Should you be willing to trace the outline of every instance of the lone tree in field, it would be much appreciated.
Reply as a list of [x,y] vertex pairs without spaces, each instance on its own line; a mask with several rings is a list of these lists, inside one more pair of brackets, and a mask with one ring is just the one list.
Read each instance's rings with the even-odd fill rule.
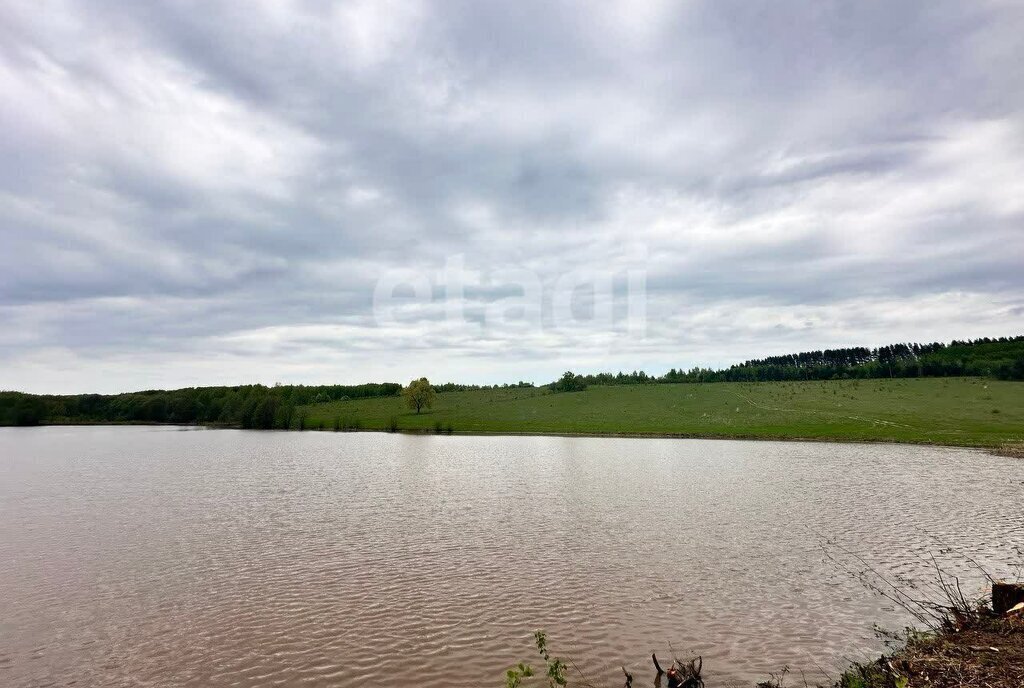
[[402,393],[409,407],[415,410],[418,415],[422,408],[431,408],[436,397],[436,393],[426,377],[412,381],[407,387],[403,388]]

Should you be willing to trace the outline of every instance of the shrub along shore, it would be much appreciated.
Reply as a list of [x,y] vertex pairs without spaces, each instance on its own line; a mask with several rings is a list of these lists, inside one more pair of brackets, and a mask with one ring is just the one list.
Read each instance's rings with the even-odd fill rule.
[[[909,629],[900,635],[886,634],[893,641],[903,638],[896,649],[871,662],[853,664],[834,680],[823,673],[825,683],[810,680],[803,672],[798,679],[786,667],[757,683],[754,688],[914,688],[1021,688],[1024,684],[1024,583],[993,583],[993,596],[977,601],[970,601],[964,597],[955,578],[947,580],[939,572],[938,586],[947,600],[940,602],[926,601],[913,597],[920,592],[912,588],[902,589],[894,580],[882,583],[889,588],[882,594],[914,615],[926,630]],[[614,685],[610,682],[593,683],[574,662],[567,663],[550,651],[546,633],[538,631],[534,635],[540,662],[523,661],[506,671],[505,688],[520,688],[524,686]],[[701,675],[704,664],[700,657],[685,661],[674,658],[660,663],[655,653],[652,660],[657,674],[654,685],[672,688],[703,688],[705,684]],[[634,677],[647,675],[647,669],[623,666],[624,688],[636,688],[650,684]],[[568,681],[578,673],[580,681]]]
[[[854,665],[843,674],[835,684],[836,688],[914,688],[918,686],[933,688],[1021,688],[1024,684],[1024,606],[1018,605],[1014,610],[1012,604],[993,604],[991,598],[975,606],[964,602],[948,607],[932,631],[911,633],[903,646],[871,663]],[[758,688],[780,688],[779,682],[775,680],[759,684]],[[1017,587],[1018,593],[1014,601],[1024,601],[1024,587]]]

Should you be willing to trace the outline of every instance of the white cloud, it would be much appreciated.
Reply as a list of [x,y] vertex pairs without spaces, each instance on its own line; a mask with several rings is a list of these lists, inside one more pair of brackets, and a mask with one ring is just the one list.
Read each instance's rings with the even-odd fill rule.
[[[1019,333],[1024,322],[1024,231],[1024,86],[1019,68],[1024,15],[1019,3],[912,3],[884,9],[775,3],[756,12],[728,3],[515,3],[350,2],[325,6],[299,2],[206,3],[201,11],[174,3],[50,2],[44,7],[18,0],[0,9],[0,318],[0,386],[33,389],[120,389],[220,382],[397,379],[419,375],[472,382],[551,378],[565,369],[688,367],[804,348]],[[598,324],[550,327],[551,288],[576,268],[623,276],[640,255],[648,276],[648,337],[639,340]],[[408,306],[397,322],[376,325],[371,308],[378,276],[409,267],[434,277],[457,254],[481,281],[458,299],[468,322],[446,323],[444,301]],[[547,297],[544,328],[513,322],[481,328],[475,322],[507,294],[497,276],[531,270]]]

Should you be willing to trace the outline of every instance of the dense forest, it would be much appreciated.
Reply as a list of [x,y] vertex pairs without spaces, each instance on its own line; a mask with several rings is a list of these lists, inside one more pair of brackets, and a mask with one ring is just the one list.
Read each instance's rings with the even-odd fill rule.
[[919,344],[900,343],[871,349],[859,347],[807,352],[752,360],[718,371],[694,369],[688,372],[670,371],[662,381],[748,381],[815,380],[863,378],[986,376],[1010,380],[1024,380],[1024,336],[991,338],[941,343]]
[[100,422],[204,424],[266,429],[302,427],[304,419],[295,410],[306,404],[359,398],[397,395],[402,387],[396,383],[308,386],[273,386],[253,385],[230,387],[203,387],[164,391],[155,390],[113,395],[86,394],[78,395],[33,395],[15,392],[0,392],[0,425],[34,425],[42,423],[96,423]]
[[554,391],[577,391],[589,385],[621,385],[664,383],[776,381],[882,378],[980,376],[1009,380],[1024,380],[1024,336],[1018,336],[923,344],[900,343],[876,348],[857,347],[804,352],[751,360],[719,370],[694,368],[687,371],[674,369],[659,377],[640,371],[583,375],[567,373],[549,386]]
[[[402,389],[398,383],[374,383],[370,384],[307,386],[302,385],[203,387],[166,391],[156,390],[110,395],[34,395],[17,392],[0,392],[0,425],[35,425],[43,423],[168,423],[221,425],[246,428],[303,428],[306,420],[299,409],[306,404],[361,398],[397,396]],[[554,392],[582,391],[589,385],[621,385],[671,383],[818,380],[872,378],[981,376],[1010,380],[1024,380],[1024,336],[924,344],[895,344],[872,349],[859,347],[806,352],[751,360],[720,370],[696,368],[686,371],[673,369],[659,378],[641,371],[582,375],[569,372],[547,387]],[[448,383],[434,387],[439,393],[513,387],[533,387],[532,383],[520,382],[505,385],[483,386]]]

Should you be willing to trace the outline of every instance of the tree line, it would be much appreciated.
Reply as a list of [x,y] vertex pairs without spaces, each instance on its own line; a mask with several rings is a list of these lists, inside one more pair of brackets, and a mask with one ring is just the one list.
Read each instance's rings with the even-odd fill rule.
[[980,376],[1011,380],[1024,380],[1024,336],[967,340],[955,340],[947,344],[936,342],[924,344],[912,343],[899,343],[870,349],[861,347],[819,350],[752,360],[717,371],[695,369],[688,371],[670,371],[666,381],[777,381],[882,378]]
[[575,374],[570,371],[546,387],[556,392],[579,391],[590,385],[624,385],[670,383],[778,381],[884,378],[981,376],[1009,380],[1024,380],[1024,336],[955,340],[949,343],[900,343],[874,348],[856,347],[811,351],[754,359],[722,369],[694,367],[688,370],[673,368],[661,377],[641,371],[591,374]]
[[400,392],[402,385],[395,383],[370,383],[358,385],[277,385],[269,387],[260,384],[229,387],[195,387],[168,391],[156,390],[110,395],[91,394],[69,395],[34,395],[17,392],[0,392],[0,425],[36,425],[42,423],[155,423],[202,424],[264,429],[302,427],[303,419],[297,409],[308,404],[360,398],[394,396]]
[[[371,383],[358,385],[251,385],[228,387],[198,387],[167,391],[153,390],[121,394],[35,395],[17,392],[0,392],[0,425],[34,425],[46,423],[167,423],[219,425],[261,429],[306,427],[301,407],[310,404],[371,397],[399,396],[403,388],[398,383]],[[902,343],[875,348],[856,347],[813,351],[754,359],[719,370],[696,367],[686,371],[674,368],[659,377],[642,371],[590,374],[566,373],[558,380],[546,386],[552,392],[578,392],[592,385],[625,385],[671,383],[779,381],[881,378],[979,376],[1011,380],[1024,380],[1024,336],[920,344]],[[502,385],[466,385],[447,383],[430,388],[438,392],[533,387],[533,383],[521,382]]]

